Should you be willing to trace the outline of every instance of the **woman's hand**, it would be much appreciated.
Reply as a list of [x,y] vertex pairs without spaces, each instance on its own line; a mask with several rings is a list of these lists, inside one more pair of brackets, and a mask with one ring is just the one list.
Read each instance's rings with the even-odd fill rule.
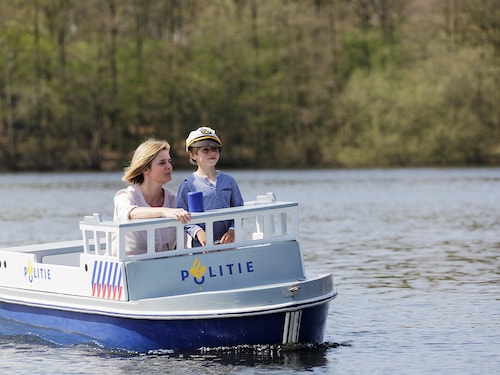
[[191,217],[191,214],[187,211],[181,208],[176,208],[178,209],[170,209],[166,212],[165,217],[170,217],[175,219],[178,221],[183,222],[181,223],[186,224],[190,221]]

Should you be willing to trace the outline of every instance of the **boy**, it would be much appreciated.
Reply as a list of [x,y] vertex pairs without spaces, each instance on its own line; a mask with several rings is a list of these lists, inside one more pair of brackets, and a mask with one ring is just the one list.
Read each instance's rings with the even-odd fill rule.
[[[186,140],[186,149],[192,164],[197,166],[197,170],[180,185],[177,196],[177,207],[188,210],[188,192],[202,191],[204,209],[208,210],[240,206],[244,204],[239,188],[234,178],[217,170],[216,166],[219,160],[222,147],[222,143],[215,131],[209,127],[201,127],[191,132]],[[214,243],[229,243],[234,242],[234,223],[231,219],[214,223]],[[191,225],[186,227],[188,234],[193,238],[192,247],[206,246],[207,242],[204,225]]]

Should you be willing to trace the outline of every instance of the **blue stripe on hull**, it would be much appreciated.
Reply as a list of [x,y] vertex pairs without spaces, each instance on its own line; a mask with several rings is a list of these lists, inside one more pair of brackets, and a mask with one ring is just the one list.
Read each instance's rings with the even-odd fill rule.
[[0,302],[0,318],[25,323],[24,332],[16,332],[20,334],[31,332],[37,334],[46,339],[62,345],[94,341],[107,348],[132,350],[139,352],[146,352],[150,350],[167,349],[180,351],[197,349],[203,347],[212,347],[263,344],[278,344],[290,342],[311,343],[322,342],[328,311],[329,301],[324,301],[322,304],[300,310],[298,315],[293,312],[279,312],[261,315],[238,317],[225,317],[209,319],[163,320],[133,319],[50,309]]

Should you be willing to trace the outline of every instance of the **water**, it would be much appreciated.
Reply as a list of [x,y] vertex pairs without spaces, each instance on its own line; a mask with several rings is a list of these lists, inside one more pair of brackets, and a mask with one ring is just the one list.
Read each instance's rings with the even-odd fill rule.
[[[246,347],[191,353],[160,353],[140,355],[107,350],[94,346],[57,346],[31,335],[10,335],[5,326],[0,327],[0,345],[2,356],[2,372],[15,373],[127,374],[132,373],[211,374],[313,374],[494,374],[500,369],[500,305],[499,300],[500,268],[500,168],[486,169],[418,169],[331,171],[231,171],[239,183],[245,199],[252,200],[257,195],[273,190],[281,200],[296,200],[300,202],[301,235],[307,270],[310,274],[332,272],[340,295],[331,304],[324,344],[295,348],[269,347]],[[121,173],[84,173],[80,174],[0,174],[0,246],[79,239],[78,221],[85,215],[100,212],[105,219],[111,219],[113,192],[126,185],[120,181]],[[177,171],[170,187],[175,191],[187,172]]]

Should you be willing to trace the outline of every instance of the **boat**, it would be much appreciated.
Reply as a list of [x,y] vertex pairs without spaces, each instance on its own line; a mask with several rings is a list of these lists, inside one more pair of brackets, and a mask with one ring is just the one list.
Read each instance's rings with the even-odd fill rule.
[[[182,222],[164,218],[118,222],[103,220],[100,214],[85,216],[79,225],[83,238],[70,241],[0,248],[0,325],[13,324],[27,334],[34,334],[58,344],[94,343],[106,348],[148,353],[160,350],[184,351],[245,345],[278,345],[323,343],[330,302],[338,295],[331,274],[307,276],[299,239],[298,202],[278,201],[274,193],[267,193],[247,202],[243,206],[193,213],[191,223],[205,223],[208,239],[213,237],[213,222],[234,219],[235,241],[229,244],[209,243],[203,247],[190,248]],[[174,250],[159,251],[155,247],[155,234],[166,227],[175,232],[177,244]],[[127,237],[143,234],[148,240],[143,253],[130,255],[126,250]]]

